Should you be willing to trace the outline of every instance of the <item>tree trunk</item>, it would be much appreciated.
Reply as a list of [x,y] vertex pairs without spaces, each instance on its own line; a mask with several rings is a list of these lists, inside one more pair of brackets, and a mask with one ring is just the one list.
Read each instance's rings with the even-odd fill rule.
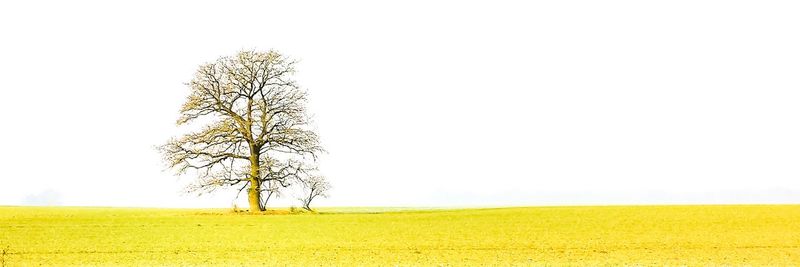
[[258,182],[251,179],[250,189],[249,187],[248,192],[249,207],[250,211],[255,213],[259,212],[263,210],[260,204],[260,196],[258,188]]
[[[270,189],[268,189],[267,193],[263,200],[262,204],[262,208],[266,211],[267,203],[269,203],[269,199],[270,199],[274,192]],[[268,187],[269,188],[269,184]]]
[[250,212],[255,213],[265,211],[261,205],[260,185],[260,171],[259,154],[251,152],[250,161],[250,165],[251,170],[250,175],[250,186],[248,190],[248,196],[249,206]]

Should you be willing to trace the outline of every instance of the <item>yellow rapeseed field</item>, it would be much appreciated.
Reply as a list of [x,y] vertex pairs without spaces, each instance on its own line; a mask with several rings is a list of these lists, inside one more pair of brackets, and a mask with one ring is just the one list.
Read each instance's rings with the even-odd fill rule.
[[4,250],[1,261],[6,266],[55,265],[129,265],[133,266],[174,265],[230,265],[239,266],[264,265],[543,265],[800,265],[800,206],[789,205],[733,206],[614,206],[592,207],[541,207],[440,210],[323,209],[319,214],[288,214],[252,215],[219,210],[165,209],[0,207],[0,249]]

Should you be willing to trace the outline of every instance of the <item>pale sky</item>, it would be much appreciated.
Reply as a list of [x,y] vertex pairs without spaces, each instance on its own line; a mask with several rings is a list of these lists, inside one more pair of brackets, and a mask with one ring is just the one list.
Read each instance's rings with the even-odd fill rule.
[[[38,204],[169,207],[230,207],[233,191],[198,197],[179,193],[192,177],[176,177],[166,169],[154,147],[185,131],[174,124],[188,89],[182,84],[189,81],[198,65],[243,49],[276,50],[300,60],[296,80],[309,91],[316,125],[328,154],[320,159],[321,169],[334,186],[331,198],[316,200],[317,206],[472,206],[707,203],[800,203],[800,3],[793,1],[363,1],[208,2],[136,1],[3,1],[0,5],[0,75],[2,82],[0,109],[0,205]],[[292,199],[283,199],[280,205],[293,205]]]

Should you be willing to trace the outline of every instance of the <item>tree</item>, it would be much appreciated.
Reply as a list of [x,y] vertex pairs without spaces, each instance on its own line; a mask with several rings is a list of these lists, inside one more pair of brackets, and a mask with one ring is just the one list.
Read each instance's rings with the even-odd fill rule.
[[262,190],[261,208],[265,210],[270,199],[279,198],[282,196],[282,190],[284,186],[280,182],[273,180],[268,180]]
[[306,112],[307,92],[298,86],[291,76],[295,73],[296,62],[272,50],[267,52],[243,51],[231,57],[222,57],[213,62],[201,65],[188,85],[190,93],[182,107],[177,122],[179,126],[198,121],[208,122],[201,130],[172,139],[160,148],[169,167],[175,170],[178,175],[184,174],[191,170],[198,179],[189,187],[190,191],[203,193],[230,186],[241,186],[240,191],[247,188],[250,212],[263,211],[262,193],[271,192],[271,186],[279,185],[283,187],[289,186],[290,182],[312,174],[318,154],[323,152],[318,136],[310,126],[310,119]]
[[311,201],[317,197],[327,197],[327,194],[331,187],[327,180],[323,176],[315,175],[301,180],[301,185],[303,189],[302,195],[298,199],[302,202],[303,208],[309,211],[313,210],[310,207]]

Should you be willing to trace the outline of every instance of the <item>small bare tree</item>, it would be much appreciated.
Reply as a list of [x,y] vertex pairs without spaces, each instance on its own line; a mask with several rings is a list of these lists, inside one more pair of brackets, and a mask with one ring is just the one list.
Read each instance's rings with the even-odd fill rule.
[[310,126],[310,120],[306,112],[307,92],[299,87],[291,77],[295,70],[296,62],[275,51],[262,52],[244,51],[232,57],[223,57],[214,62],[201,65],[188,85],[190,93],[180,112],[177,124],[182,125],[199,120],[210,121],[202,130],[175,138],[160,147],[168,166],[176,170],[178,175],[191,171],[197,175],[196,183],[189,187],[190,191],[209,192],[222,187],[242,185],[242,189],[247,188],[250,212],[263,211],[262,193],[269,192],[272,185],[288,186],[290,180],[300,178],[313,168],[318,154],[322,152],[317,135]]
[[265,185],[262,189],[262,208],[265,210],[270,199],[279,198],[282,196],[282,190],[285,186],[278,181],[274,180],[267,180]]
[[302,203],[304,209],[311,211],[310,205],[313,200],[318,197],[328,197],[328,191],[332,188],[324,176],[314,175],[301,180],[302,191],[302,195],[298,198]]

